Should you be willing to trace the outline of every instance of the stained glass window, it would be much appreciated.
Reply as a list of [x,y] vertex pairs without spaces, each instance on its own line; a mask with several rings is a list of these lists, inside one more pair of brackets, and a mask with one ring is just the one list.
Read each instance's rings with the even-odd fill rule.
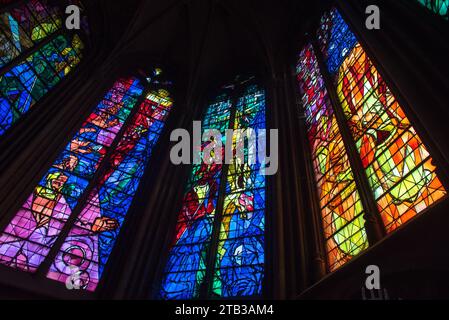
[[24,2],[6,12],[0,12],[0,137],[46,94],[68,74],[80,62],[84,45],[77,33],[71,35],[62,33],[62,14],[59,8],[48,5],[46,0],[32,0]]
[[[436,169],[431,156],[397,100],[384,80],[360,44],[349,39],[355,39],[354,35],[344,21],[338,11],[334,9],[330,14],[323,17],[325,24],[331,26],[331,30],[320,29],[318,37],[321,45],[321,49],[325,56],[337,56],[341,62],[337,71],[329,67],[329,71],[335,81],[338,96],[340,101],[374,196],[387,231],[391,232],[417,214],[446,195],[446,191],[436,174]],[[333,35],[329,42],[322,41],[328,33]]]
[[[172,106],[172,100],[165,89],[147,89],[143,82],[134,77],[117,81],[88,117],[79,130],[73,137],[0,236],[0,263],[29,272],[35,272],[45,259],[54,259],[47,256],[58,238],[64,235],[63,230],[67,229],[68,233],[57,253],[48,272],[48,277],[63,282],[72,275],[75,269],[81,281],[81,287],[91,291],[95,290],[127,214],[150,157],[152,150],[160,135],[166,118]],[[73,224],[66,226],[70,218],[76,218]]]
[[419,3],[435,13],[440,15],[444,17],[445,19],[449,19],[449,0],[418,0]]
[[[208,285],[207,295],[217,297],[261,296],[264,270],[265,177],[260,164],[252,165],[236,161],[231,165],[211,164],[194,164],[188,181],[181,211],[178,216],[175,236],[164,272],[160,294],[161,299],[189,299],[200,297],[201,286]],[[221,133],[225,144],[225,129],[265,129],[265,92],[256,86],[249,86],[239,98],[234,101],[230,95],[225,94],[220,96],[208,106],[202,124],[202,129],[218,129]],[[258,150],[246,146],[244,150],[245,157]],[[215,141],[211,140],[203,143],[201,151]],[[235,151],[238,134],[232,138]]]
[[[353,177],[336,121],[333,107],[341,108],[346,121],[342,125],[347,125],[353,140],[346,142],[353,144],[366,174],[368,184],[382,220],[388,234],[430,206],[446,196],[446,191],[436,172],[435,162],[398,101],[338,11],[334,9],[323,16],[318,33],[318,45],[332,82],[327,84],[335,89],[340,105],[332,106],[311,46],[306,46],[301,53],[297,68],[298,80],[302,90],[309,135],[323,214],[326,212],[326,195],[335,192],[335,203],[329,202],[328,206],[335,218],[331,222],[335,228],[343,228],[351,220],[355,223],[348,232],[342,232],[335,241],[340,251],[347,251],[347,248],[357,248],[354,253],[363,250],[367,245],[362,214],[363,210],[356,187],[353,183]],[[331,270],[345,262],[343,258],[339,264],[329,245],[329,235],[333,230],[325,216],[323,222],[328,249],[328,254]],[[347,247],[339,244],[347,242]]]
[[301,90],[308,128],[308,137],[311,147],[314,171],[315,171],[322,216],[323,225],[330,270],[334,270],[348,261],[367,247],[368,243],[364,226],[365,222],[363,217],[364,211],[356,185],[344,142],[340,132],[331,102],[318,65],[314,51],[311,45],[307,45],[300,54],[297,66],[297,79]]

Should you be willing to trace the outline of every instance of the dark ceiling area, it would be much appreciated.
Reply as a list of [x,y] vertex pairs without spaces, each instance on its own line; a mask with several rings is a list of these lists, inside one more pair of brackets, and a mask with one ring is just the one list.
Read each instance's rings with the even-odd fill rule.
[[105,46],[115,47],[122,68],[132,69],[134,64],[145,65],[159,64],[170,70],[177,83],[181,82],[187,92],[198,90],[205,90],[222,85],[227,81],[232,80],[236,74],[271,75],[274,63],[284,57],[294,44],[290,39],[298,39],[298,45],[301,38],[297,38],[319,14],[323,1],[277,0],[140,0],[115,1],[101,0],[96,5],[101,6],[102,18],[102,27],[98,26],[99,33],[93,34],[94,42],[101,42]]

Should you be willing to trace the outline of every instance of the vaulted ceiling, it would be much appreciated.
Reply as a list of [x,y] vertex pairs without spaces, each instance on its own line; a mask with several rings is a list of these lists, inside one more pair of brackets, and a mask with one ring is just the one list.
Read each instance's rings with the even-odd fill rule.
[[271,74],[274,65],[294,43],[312,19],[318,16],[323,1],[280,0],[137,0],[117,1],[98,0],[103,16],[103,29],[97,36],[99,40],[113,45],[122,64],[142,63],[145,59],[149,65],[158,63],[170,68],[179,81],[185,81],[187,93],[191,89],[202,90],[210,86],[219,86],[237,74],[251,73]]

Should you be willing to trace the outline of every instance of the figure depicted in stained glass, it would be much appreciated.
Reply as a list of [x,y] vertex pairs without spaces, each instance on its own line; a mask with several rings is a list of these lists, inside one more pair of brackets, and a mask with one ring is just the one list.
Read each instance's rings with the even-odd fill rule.
[[[181,214],[182,216],[182,220],[179,224],[178,234],[176,238],[176,241],[180,240],[188,227],[190,225],[195,221],[214,214],[215,206],[215,200],[218,189],[218,183],[217,174],[221,173],[222,165],[213,163],[214,164],[208,165],[203,163],[199,165],[199,170],[196,172],[198,179],[189,191],[185,194],[185,206],[183,206]],[[208,142],[203,145],[203,149],[207,147],[212,142]]]
[[[214,293],[220,296],[239,296],[254,295],[258,288],[259,284],[257,277],[252,281],[251,277],[242,272],[239,277],[235,277],[234,270],[225,267],[237,267],[242,266],[246,256],[263,248],[263,243],[255,239],[253,243],[244,238],[237,240],[232,236],[236,229],[235,224],[241,223],[252,227],[240,236],[250,236],[253,234],[262,234],[261,230],[254,230],[261,225],[253,225],[253,218],[260,219],[254,212],[254,197],[252,190],[248,190],[251,186],[251,176],[255,174],[251,172],[251,168],[245,164],[230,165],[227,181],[229,188],[229,193],[225,200],[217,253],[217,265],[216,278],[222,280],[214,282]],[[228,238],[232,241],[227,242]]]
[[32,208],[32,213],[36,222],[36,229],[46,225],[50,222],[50,218],[56,206],[62,197],[61,193],[67,181],[68,177],[61,172],[56,172],[48,175],[47,177],[45,186],[38,186],[35,191],[33,195]]
[[[223,232],[219,240],[226,240],[230,229],[230,221],[234,212],[241,212],[241,218],[246,219],[247,213],[253,211],[253,205],[254,197],[251,196],[244,193],[248,179],[250,179],[251,173],[249,166],[245,164],[239,165],[230,165],[228,177],[227,177],[230,188],[230,195],[227,197],[224,210],[223,225]],[[219,247],[218,253],[222,255]]]

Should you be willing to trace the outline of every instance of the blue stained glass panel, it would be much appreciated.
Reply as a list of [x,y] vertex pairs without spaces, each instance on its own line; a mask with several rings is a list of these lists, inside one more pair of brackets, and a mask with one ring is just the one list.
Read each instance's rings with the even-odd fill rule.
[[[204,163],[193,166],[184,197],[183,206],[178,217],[175,239],[169,253],[168,261],[166,265],[160,293],[161,299],[189,299],[198,297],[204,279],[206,266],[206,257],[210,244],[218,197],[218,193],[222,172],[222,164],[214,164],[208,165]],[[232,105],[230,99],[227,95],[222,95],[209,105],[203,120],[203,129],[218,129],[224,137],[225,131],[229,126]],[[201,156],[205,147],[209,145],[210,141],[203,143],[200,152]]]
[[318,31],[318,41],[326,63],[329,71],[331,74],[335,74],[346,57],[352,50],[358,42],[355,36],[343,19],[340,13],[336,10],[332,10],[323,15],[321,22],[321,25]]

